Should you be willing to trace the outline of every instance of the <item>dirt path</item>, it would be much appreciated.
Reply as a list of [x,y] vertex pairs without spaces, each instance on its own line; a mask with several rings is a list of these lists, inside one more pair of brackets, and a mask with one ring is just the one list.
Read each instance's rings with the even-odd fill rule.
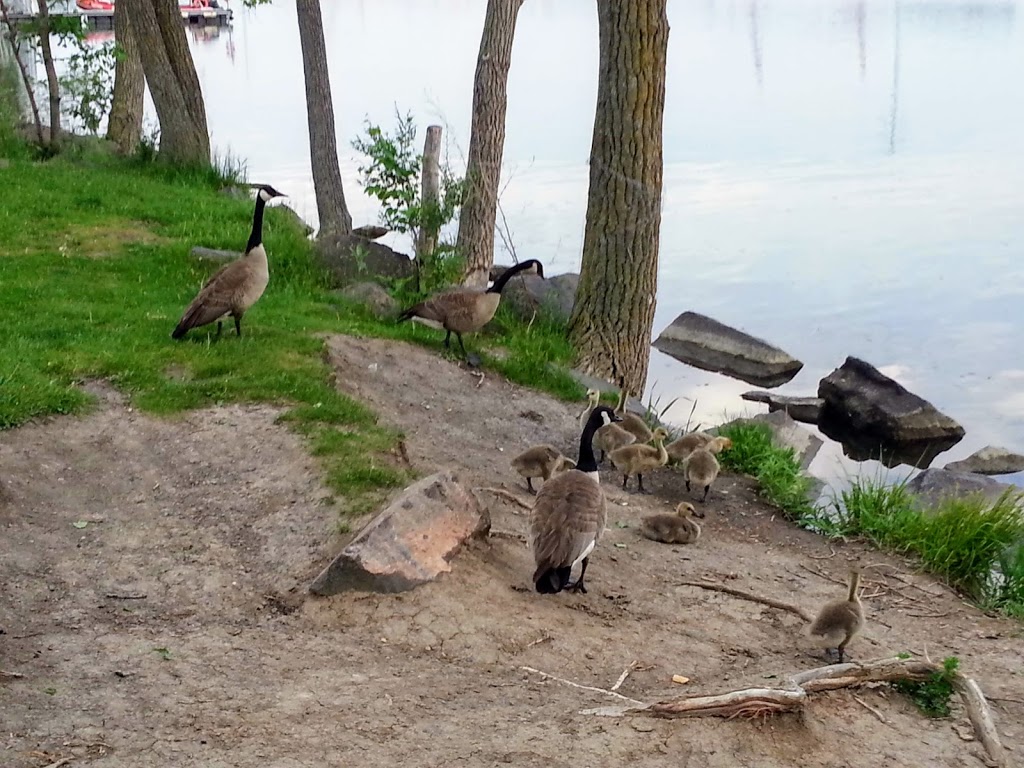
[[[842,546],[833,557],[824,541],[778,520],[755,500],[746,479],[727,477],[713,489],[700,542],[674,548],[642,540],[635,530],[640,516],[685,496],[679,476],[665,469],[644,479],[656,495],[644,498],[621,492],[610,472],[604,478],[612,506],[608,532],[588,571],[589,595],[542,597],[529,591],[530,555],[521,541],[502,537],[470,547],[442,580],[404,595],[309,598],[303,586],[342,544],[311,460],[269,407],[230,407],[163,421],[135,413],[115,394],[104,389],[104,408],[82,419],[65,418],[0,434],[0,670],[24,676],[0,679],[0,766],[39,768],[67,756],[71,766],[494,766],[646,765],[653,766],[979,766],[980,747],[957,736],[967,722],[959,707],[949,720],[925,720],[905,699],[880,688],[857,694],[886,717],[883,725],[846,691],[815,698],[805,717],[781,717],[767,722],[615,720],[581,715],[579,709],[615,703],[608,697],[548,681],[521,669],[526,665],[582,684],[608,688],[633,661],[638,662],[619,692],[641,700],[771,682],[769,676],[823,663],[799,638],[800,620],[790,614],[678,583],[702,577],[813,607],[837,594],[849,561],[890,564],[871,572],[868,630],[850,649],[854,658],[874,658],[905,650],[957,656],[990,695],[1024,700],[1024,642],[1019,623],[988,618],[897,560],[857,546]],[[385,421],[406,431],[409,458],[421,472],[454,465],[474,487],[503,487],[527,498],[507,462],[530,442],[550,441],[575,456],[576,414],[564,405],[489,375],[481,384],[468,372],[413,345],[336,337],[329,343],[340,386],[372,405]],[[1024,705],[994,703],[1004,744],[1024,749]],[[523,532],[527,519],[514,506],[483,490],[497,531]],[[692,679],[685,687],[671,684],[673,673]]]

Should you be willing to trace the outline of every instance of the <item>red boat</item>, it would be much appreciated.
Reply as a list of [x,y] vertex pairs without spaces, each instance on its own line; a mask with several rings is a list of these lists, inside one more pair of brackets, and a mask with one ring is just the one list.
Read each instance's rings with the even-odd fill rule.
[[[215,9],[219,7],[218,3],[214,0],[179,0],[179,9],[186,12],[191,11],[201,11],[209,9]],[[114,11],[114,2],[111,0],[76,0],[77,7],[84,11]]]
[[76,5],[77,3],[78,8],[84,11],[114,11],[114,2],[103,0],[77,0]]

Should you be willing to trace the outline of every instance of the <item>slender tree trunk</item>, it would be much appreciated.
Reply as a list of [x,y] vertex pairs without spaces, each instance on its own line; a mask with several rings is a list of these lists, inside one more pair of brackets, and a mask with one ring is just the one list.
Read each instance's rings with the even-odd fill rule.
[[465,196],[461,211],[457,247],[466,264],[464,284],[479,287],[486,285],[493,261],[497,200],[504,141],[507,98],[507,84],[517,16],[523,0],[488,0],[475,77],[470,143],[467,163]]
[[298,0],[296,6],[303,62],[312,171],[320,225],[319,237],[327,233],[344,236],[352,231],[352,223],[345,199],[338,158],[333,106],[321,12],[319,0]]
[[665,0],[598,0],[600,51],[598,97],[590,162],[590,181],[581,273],[575,305],[569,323],[570,340],[577,350],[579,366],[586,372],[617,382],[624,377],[627,390],[639,394],[645,385],[656,297],[663,166],[662,143],[668,28]]
[[427,127],[421,169],[421,208],[424,213],[419,229],[416,247],[417,257],[421,262],[432,255],[437,246],[438,236],[438,226],[437,215],[440,203],[440,158],[442,126],[432,125]]
[[[118,0],[129,6],[129,17],[137,40],[146,81],[149,87],[160,123],[160,154],[175,163],[190,165],[208,165],[210,161],[209,137],[201,91],[175,0]],[[168,23],[173,16],[175,23]]]
[[29,103],[32,114],[38,142],[41,147],[44,143],[44,136],[38,107],[34,93],[32,79],[29,74],[24,63],[19,56],[20,42],[14,27],[9,18],[9,10],[7,4],[4,0],[0,0],[0,17],[3,21],[11,47],[14,59],[19,70]]
[[49,97],[50,124],[49,143],[52,148],[58,146],[61,136],[60,88],[53,57],[50,41],[50,27],[47,0],[37,0],[40,23],[39,29],[40,47],[47,78]]
[[129,7],[122,2],[115,5],[114,17],[115,37],[120,53],[116,63],[114,85],[110,115],[108,121],[107,139],[115,144],[121,154],[128,155],[135,151],[140,139],[143,119],[145,80],[139,48],[129,16]]

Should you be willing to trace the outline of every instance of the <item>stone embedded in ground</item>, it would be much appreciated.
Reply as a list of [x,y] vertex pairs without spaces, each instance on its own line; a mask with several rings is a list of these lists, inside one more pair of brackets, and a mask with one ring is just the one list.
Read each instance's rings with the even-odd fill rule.
[[679,361],[701,369],[721,373],[754,385],[772,388],[788,382],[802,369],[803,363],[765,341],[695,312],[684,312],[662,331],[652,346]]
[[343,287],[349,284],[378,278],[399,279],[411,277],[414,272],[414,264],[410,258],[384,245],[356,235],[337,235],[329,234],[316,239],[315,250],[318,261],[329,273],[334,287]]
[[220,262],[225,262],[234,260],[242,257],[243,253],[238,251],[214,249],[197,246],[191,249],[190,253],[193,257],[209,261]]
[[768,405],[769,412],[783,411],[796,421],[813,424],[817,423],[823,402],[819,397],[799,397],[774,394],[766,391],[756,390],[746,392],[741,395],[742,399],[753,402],[759,402]]
[[765,424],[770,428],[774,444],[781,448],[792,448],[801,470],[806,470],[816,456],[824,442],[819,437],[798,424],[784,411],[777,411],[766,414],[759,414],[753,417],[736,419],[709,431],[718,434],[729,426],[741,424]]
[[851,356],[843,364],[820,381],[817,395],[824,400],[817,424],[824,434],[843,443],[844,449],[852,458],[880,459],[889,466],[899,463],[907,463],[919,467],[927,467],[935,456],[959,442],[965,434],[963,427],[922,398],[910,392],[866,362]]
[[962,460],[951,462],[945,465],[945,469],[960,472],[966,472],[984,475],[996,475],[1009,474],[1024,471],[1024,455],[1013,452],[1006,448],[990,445],[979,450]]
[[366,225],[352,229],[352,234],[370,240],[374,240],[384,236],[390,232],[388,228],[378,225]]
[[906,490],[918,498],[920,507],[924,509],[933,508],[946,499],[967,497],[979,493],[990,501],[994,501],[1008,490],[1024,490],[979,474],[933,468],[922,471],[907,483]]
[[392,593],[412,589],[450,571],[449,561],[468,538],[485,535],[490,529],[489,514],[469,491],[461,485],[452,471],[441,471],[420,480],[408,487],[360,531],[333,561],[318,575],[309,588],[312,593],[324,596],[350,590]]
[[361,282],[352,284],[336,292],[343,299],[368,307],[377,319],[394,319],[398,313],[398,305],[396,300],[379,284],[372,282]]
[[531,274],[514,276],[502,291],[502,304],[507,304],[518,317],[529,320],[536,312],[543,312],[563,322],[567,322],[572,312],[579,281],[579,275],[574,273],[566,273],[544,278]]

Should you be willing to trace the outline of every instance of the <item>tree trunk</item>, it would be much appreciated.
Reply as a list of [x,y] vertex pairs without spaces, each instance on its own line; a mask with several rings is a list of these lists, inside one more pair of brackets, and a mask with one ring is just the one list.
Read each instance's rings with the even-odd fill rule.
[[9,18],[9,10],[7,4],[4,0],[0,0],[0,15],[10,43],[14,60],[19,70],[29,103],[33,119],[39,145],[44,146],[44,136],[38,106],[35,98],[32,79],[29,74],[23,61],[19,56],[19,39],[14,27]]
[[210,161],[209,137],[202,95],[175,0],[119,0],[129,6],[129,17],[137,40],[146,81],[149,87],[160,123],[160,155],[175,163],[187,165],[208,165]]
[[143,119],[145,81],[139,46],[129,16],[128,6],[123,3],[115,4],[114,21],[116,43],[120,51],[116,64],[114,85],[110,115],[108,121],[107,139],[114,143],[121,154],[128,155],[135,151],[140,139]]
[[55,67],[50,41],[50,27],[47,0],[37,0],[40,24],[39,29],[40,47],[47,78],[49,97],[50,121],[49,144],[52,148],[58,146],[61,136],[60,87]]
[[440,158],[442,126],[432,125],[427,127],[421,169],[421,207],[422,215],[417,239],[416,250],[418,260],[422,261],[432,255],[437,247],[438,235],[438,226],[437,215],[440,203]]
[[583,371],[617,382],[624,377],[627,390],[640,395],[646,380],[656,296],[663,166],[662,142],[668,27],[665,0],[598,0],[600,51],[598,96],[590,163],[590,181],[581,273],[577,296],[569,324],[570,339],[578,354],[578,363]]
[[352,223],[345,199],[338,158],[333,107],[321,12],[319,0],[297,0],[296,7],[303,61],[308,125],[312,171],[320,225],[319,237],[327,233],[343,235],[352,232]]
[[486,285],[493,261],[497,200],[504,141],[507,98],[507,84],[517,15],[523,0],[488,0],[487,8],[475,75],[471,133],[467,164],[465,196],[460,215],[457,249],[467,263],[463,282],[468,286],[481,287]]

